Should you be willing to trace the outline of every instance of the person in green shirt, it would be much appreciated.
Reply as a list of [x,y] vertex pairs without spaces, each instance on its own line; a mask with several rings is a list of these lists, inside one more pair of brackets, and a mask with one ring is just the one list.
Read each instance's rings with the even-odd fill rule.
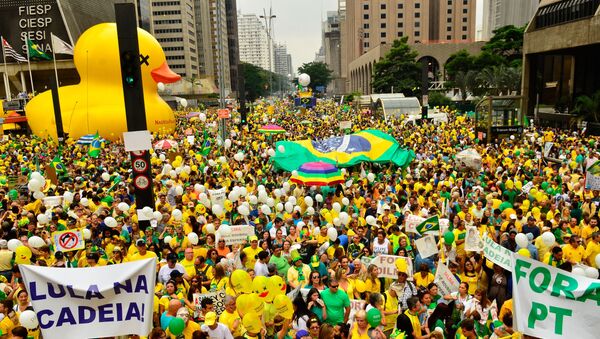
[[273,255],[271,257],[269,261],[269,264],[274,264],[276,267],[278,275],[285,277],[290,266],[287,259],[281,255],[282,251],[282,247],[280,246],[275,246],[273,251]]
[[339,283],[336,279],[332,279],[330,282],[329,288],[321,292],[321,298],[326,306],[327,318],[325,322],[332,325],[336,325],[339,323],[347,323],[350,310],[350,301],[348,295],[343,290],[339,289]]

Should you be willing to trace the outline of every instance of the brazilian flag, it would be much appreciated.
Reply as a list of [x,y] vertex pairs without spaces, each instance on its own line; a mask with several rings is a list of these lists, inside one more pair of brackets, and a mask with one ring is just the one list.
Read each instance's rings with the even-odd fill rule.
[[409,165],[415,157],[414,151],[401,148],[396,139],[390,135],[380,130],[364,130],[357,133],[333,137],[321,140],[281,141],[276,144],[276,155],[272,157],[275,168],[290,171],[297,170],[303,163],[310,162],[323,161],[341,167],[349,167],[364,162],[384,164],[392,163],[403,168]]
[[58,155],[56,155],[51,162],[50,165],[55,168],[56,172],[56,173],[58,176],[62,175],[66,173],[66,169],[64,165],[61,160],[60,156]]
[[92,141],[88,150],[88,156],[92,157],[93,158],[98,158],[101,153],[101,144],[100,137],[98,133],[96,133]]
[[416,231],[420,234],[425,234],[423,233],[434,231],[439,231],[440,229],[438,216],[436,215],[425,220],[420,224],[416,227]]
[[40,47],[40,46],[35,43],[31,40],[27,38],[28,51],[28,55],[30,60],[36,59],[47,60],[52,60],[51,56],[45,53]]

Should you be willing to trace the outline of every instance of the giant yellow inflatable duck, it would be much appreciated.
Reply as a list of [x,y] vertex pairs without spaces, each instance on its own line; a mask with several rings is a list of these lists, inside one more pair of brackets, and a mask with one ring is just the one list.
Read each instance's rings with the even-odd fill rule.
[[[99,133],[104,139],[113,140],[122,138],[122,133],[127,131],[116,24],[112,23],[102,23],[88,29],[81,35],[74,48],[74,62],[81,79],[79,84],[59,88],[59,93],[64,131],[75,139],[87,134]],[[163,50],[157,41],[150,33],[138,28],[139,51],[142,57],[141,69],[148,130],[152,132],[162,131],[167,132],[173,131],[175,127],[175,120],[173,111],[160,97],[157,92],[157,82],[169,83],[178,81],[181,77],[169,69]],[[43,138],[50,137],[57,139],[51,92],[46,91],[33,98],[26,106],[26,113],[30,127],[34,134]]]

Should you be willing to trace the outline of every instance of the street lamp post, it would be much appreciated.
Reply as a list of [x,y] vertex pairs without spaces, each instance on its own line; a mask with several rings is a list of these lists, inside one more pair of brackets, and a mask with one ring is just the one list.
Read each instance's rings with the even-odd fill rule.
[[266,9],[263,9],[263,15],[260,16],[260,18],[265,20],[266,29],[268,40],[269,65],[269,93],[272,97],[272,75],[273,71],[272,58],[272,39],[271,35],[272,25],[272,20],[277,16],[272,14],[272,8],[270,8],[269,15],[266,14]]

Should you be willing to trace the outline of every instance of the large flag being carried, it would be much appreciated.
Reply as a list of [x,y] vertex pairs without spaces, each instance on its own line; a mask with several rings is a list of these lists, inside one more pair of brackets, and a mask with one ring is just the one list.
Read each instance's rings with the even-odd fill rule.
[[320,140],[283,141],[277,142],[276,153],[272,159],[276,168],[291,171],[298,169],[302,164],[307,162],[324,161],[340,167],[349,167],[363,162],[386,163],[391,162],[400,167],[408,166],[415,157],[414,151],[400,148],[398,142],[390,135],[378,130],[364,130],[357,133]]
[[34,59],[51,60],[53,59],[47,54],[35,43],[31,40],[27,38],[28,51],[30,60]]
[[98,133],[96,133],[91,143],[88,151],[88,155],[93,158],[97,158],[100,155],[101,151],[101,144],[100,137]]
[[436,232],[440,230],[439,221],[439,219],[437,215],[429,218],[423,221],[421,224],[417,225],[416,229],[419,234],[423,234],[427,232],[431,232],[434,231]]
[[27,62],[27,59],[14,50],[10,44],[5,40],[7,39],[2,38],[2,45],[4,57],[10,57],[14,59],[19,62]]

